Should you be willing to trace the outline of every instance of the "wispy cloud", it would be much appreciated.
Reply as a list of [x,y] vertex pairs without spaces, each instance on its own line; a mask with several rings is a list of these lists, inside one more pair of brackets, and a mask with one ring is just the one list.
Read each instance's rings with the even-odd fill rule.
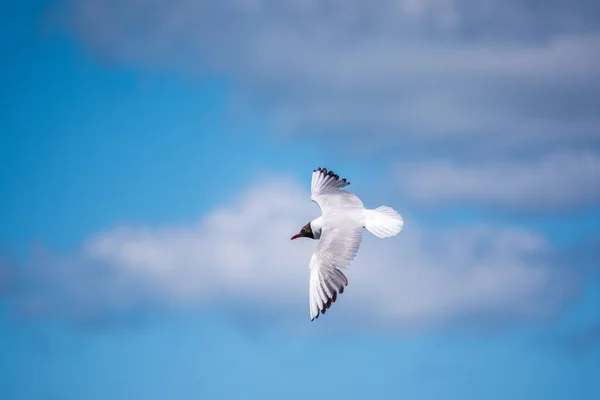
[[[149,302],[172,306],[212,307],[225,304],[232,309],[241,307],[257,313],[270,313],[283,321],[302,320],[308,316],[308,262],[316,243],[308,240],[291,242],[289,237],[318,213],[318,208],[309,201],[307,191],[291,180],[280,178],[264,182],[243,193],[235,203],[212,211],[196,224],[161,228],[121,227],[92,237],[84,245],[81,254],[71,257],[69,262],[54,260],[52,269],[40,262],[30,265],[30,290],[22,304],[37,312],[76,311],[78,315],[135,306]],[[406,230],[394,239],[380,240],[366,236],[356,261],[346,273],[351,284],[330,313],[352,320],[360,312],[361,318],[378,324],[405,325],[438,324],[461,318],[475,318],[482,315],[509,318],[535,318],[553,315],[577,289],[577,276],[550,262],[551,250],[543,238],[535,234],[517,229],[482,226],[474,226],[444,231],[421,230],[407,218]]]
[[[420,200],[479,202],[525,208],[534,204],[547,209],[566,208],[598,202],[598,194],[589,183],[595,171],[600,138],[600,55],[600,7],[592,1],[480,1],[436,0],[418,2],[385,0],[376,5],[362,1],[307,1],[232,0],[219,2],[178,0],[149,2],[101,0],[61,1],[58,9],[67,28],[98,54],[115,62],[169,70],[199,76],[221,76],[231,81],[231,109],[250,107],[265,112],[278,135],[304,139],[313,135],[365,159],[384,151],[414,162],[415,171],[403,180]],[[552,191],[551,172],[570,189]],[[421,180],[432,174],[446,179]],[[509,182],[503,181],[511,174],[520,175]]]
[[536,210],[551,210],[596,204],[600,201],[600,189],[596,183],[600,174],[600,155],[588,152],[580,154],[560,154],[534,159],[515,161],[491,162],[472,165],[449,162],[409,163],[400,164],[396,171],[399,186],[406,195],[420,201],[435,205],[450,203],[466,205],[480,204],[510,208],[524,208]]
[[100,0],[63,1],[65,21],[85,43],[106,57],[121,62],[159,66],[195,74],[216,74],[230,78],[237,93],[251,105],[263,104],[281,129],[300,133],[323,132],[380,147],[401,143],[459,142],[470,149],[526,147],[580,147],[599,142],[600,121],[597,110],[600,99],[600,57],[595,50],[600,46],[599,8],[595,2],[479,1],[434,0],[421,2],[388,0],[374,4],[362,1],[290,1],[236,0],[219,2],[178,0],[149,2]]

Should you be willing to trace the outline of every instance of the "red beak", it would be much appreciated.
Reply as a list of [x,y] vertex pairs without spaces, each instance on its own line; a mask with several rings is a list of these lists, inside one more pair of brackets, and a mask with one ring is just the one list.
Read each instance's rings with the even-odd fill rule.
[[297,234],[293,236],[292,235],[291,240],[292,240],[296,239],[302,236],[300,235],[302,234]]

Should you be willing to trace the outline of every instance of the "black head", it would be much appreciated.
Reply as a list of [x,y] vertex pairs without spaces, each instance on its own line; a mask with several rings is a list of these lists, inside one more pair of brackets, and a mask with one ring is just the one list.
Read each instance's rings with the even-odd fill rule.
[[301,237],[305,237],[309,238],[314,239],[314,235],[311,227],[309,222],[302,228],[298,234],[295,235],[290,239],[293,240]]

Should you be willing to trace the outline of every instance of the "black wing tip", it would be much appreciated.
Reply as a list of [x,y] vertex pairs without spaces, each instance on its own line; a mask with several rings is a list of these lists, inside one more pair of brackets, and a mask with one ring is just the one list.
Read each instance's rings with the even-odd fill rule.
[[316,316],[312,317],[311,320],[312,321],[319,318],[320,315],[325,315],[327,310],[331,307],[332,304],[336,302],[337,298],[337,294],[343,294],[344,290],[344,287],[348,285],[346,281],[345,285],[340,288],[339,291],[334,291],[332,297],[328,299],[327,303],[324,304],[322,308],[318,310]]
[[[330,169],[328,172],[327,168],[321,167],[320,167],[315,170],[312,171],[315,172],[319,172],[327,176],[335,178],[335,180],[340,180],[340,176],[332,171]],[[346,178],[342,178],[341,181],[347,183],[349,186],[350,182],[347,181]]]

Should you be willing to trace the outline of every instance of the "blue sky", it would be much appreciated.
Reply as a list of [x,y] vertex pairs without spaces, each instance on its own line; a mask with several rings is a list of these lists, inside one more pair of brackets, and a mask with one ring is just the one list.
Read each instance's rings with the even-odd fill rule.
[[[485,2],[421,1],[345,2],[241,1],[213,2],[68,0],[2,4],[3,61],[0,77],[0,186],[0,397],[12,399],[246,398],[319,397],[542,399],[596,398],[600,393],[600,285],[598,272],[600,227],[600,112],[599,7],[593,2]],[[311,171],[323,165],[347,178],[368,207],[391,205],[406,218],[405,230],[394,239],[365,238],[355,263],[348,269],[349,287],[324,318],[311,323],[308,317],[308,263],[315,243],[288,240],[319,211],[308,199]]]

